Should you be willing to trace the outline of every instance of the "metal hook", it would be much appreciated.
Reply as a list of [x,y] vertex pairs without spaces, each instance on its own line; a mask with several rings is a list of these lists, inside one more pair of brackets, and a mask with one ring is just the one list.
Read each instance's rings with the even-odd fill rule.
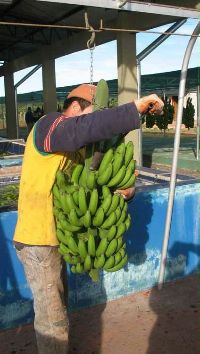
[[92,32],[90,39],[87,42],[87,48],[90,49],[94,49],[95,47],[95,31],[93,27],[89,24],[88,15],[86,11],[85,14],[85,20],[86,28],[90,31],[88,32]]

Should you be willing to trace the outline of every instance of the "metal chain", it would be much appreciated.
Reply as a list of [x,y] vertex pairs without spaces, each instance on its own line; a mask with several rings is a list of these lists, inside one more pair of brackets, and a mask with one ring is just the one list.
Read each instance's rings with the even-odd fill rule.
[[94,55],[94,50],[95,46],[92,48],[90,48],[90,84],[93,84],[93,77],[94,65],[93,67],[94,58],[93,53]]

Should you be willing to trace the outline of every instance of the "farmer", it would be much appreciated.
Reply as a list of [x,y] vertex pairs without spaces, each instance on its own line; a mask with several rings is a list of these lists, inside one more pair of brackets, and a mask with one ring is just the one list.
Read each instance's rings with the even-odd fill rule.
[[27,111],[25,115],[25,120],[27,127],[27,133],[29,134],[33,127],[35,122],[34,116],[32,111],[31,107],[28,107]]
[[[62,273],[63,265],[58,249],[53,211],[52,194],[52,189],[58,169],[63,169],[69,161],[80,161],[82,148],[88,144],[111,138],[121,133],[125,134],[132,130],[140,127],[139,113],[152,113],[160,114],[164,103],[154,94],[118,107],[92,113],[92,102],[96,89],[95,85],[83,84],[72,90],[65,100],[63,113],[49,113],[39,119],[29,135],[26,145],[22,169],[18,209],[18,219],[14,237],[14,242],[17,254],[23,265],[28,282],[33,294],[35,317],[34,326],[39,354],[60,354],[67,353],[68,339],[68,322],[65,307]],[[129,198],[132,192],[130,188]]]

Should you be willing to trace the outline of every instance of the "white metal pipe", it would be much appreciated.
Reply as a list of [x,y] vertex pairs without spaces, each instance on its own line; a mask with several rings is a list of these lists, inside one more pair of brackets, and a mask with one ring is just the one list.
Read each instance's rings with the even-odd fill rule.
[[[143,166],[143,160],[142,143],[142,123],[141,123],[139,131],[139,136],[138,134],[139,140],[138,138],[139,152],[139,156],[138,160],[139,166]],[[138,91],[138,99],[142,98],[141,97],[141,65],[140,60],[137,59],[136,64],[137,62],[137,75]]]
[[[138,92],[138,99],[141,98],[141,61],[147,56],[162,43],[173,33],[179,28],[186,22],[186,19],[182,19],[184,20],[178,21],[174,24],[167,30],[164,32],[170,32],[170,34],[166,35],[162,34],[154,41],[142,51],[137,55],[137,72]],[[139,166],[143,166],[143,160],[142,141],[142,123],[139,132],[139,158],[138,160]]]
[[164,34],[161,35],[148,46],[142,51],[137,55],[137,59],[141,61],[142,60],[147,56],[155,49],[161,44],[173,33],[183,25],[183,24],[188,20],[184,19],[180,21],[178,21],[175,23],[164,32],[165,33],[170,32],[168,35]]
[[200,95],[199,84],[197,87],[197,135],[196,139],[197,137],[196,144],[196,158],[198,161],[199,157],[199,140],[200,136],[199,132],[200,134],[199,130],[200,126],[199,121],[200,117],[199,116],[200,112],[199,111],[199,98],[200,100],[199,93]]
[[[166,216],[165,227],[161,257],[160,268],[158,283],[158,288],[161,289],[163,285],[166,265],[168,244],[169,240],[170,231],[174,199],[176,180],[177,167],[179,147],[180,145],[180,138],[182,118],[184,98],[186,81],[187,74],[189,61],[191,56],[192,50],[196,41],[196,37],[191,37],[187,46],[184,57],[182,67],[179,87],[179,91],[178,104],[176,124],[175,136],[174,145],[172,166],[170,183],[169,192],[167,214]],[[200,31],[200,21],[194,30],[193,34],[198,34]]]

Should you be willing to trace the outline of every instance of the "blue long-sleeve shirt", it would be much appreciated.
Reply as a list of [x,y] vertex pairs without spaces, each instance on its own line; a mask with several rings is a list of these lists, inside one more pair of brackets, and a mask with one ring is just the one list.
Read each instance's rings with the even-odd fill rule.
[[85,145],[103,140],[111,139],[114,136],[121,134],[126,134],[130,131],[140,127],[139,115],[136,107],[134,103],[128,103],[114,108],[97,111],[87,114],[71,118],[57,112],[50,113],[41,118],[37,123],[35,130],[35,142],[36,146],[39,151],[52,153],[57,152],[73,152],[78,150]]

